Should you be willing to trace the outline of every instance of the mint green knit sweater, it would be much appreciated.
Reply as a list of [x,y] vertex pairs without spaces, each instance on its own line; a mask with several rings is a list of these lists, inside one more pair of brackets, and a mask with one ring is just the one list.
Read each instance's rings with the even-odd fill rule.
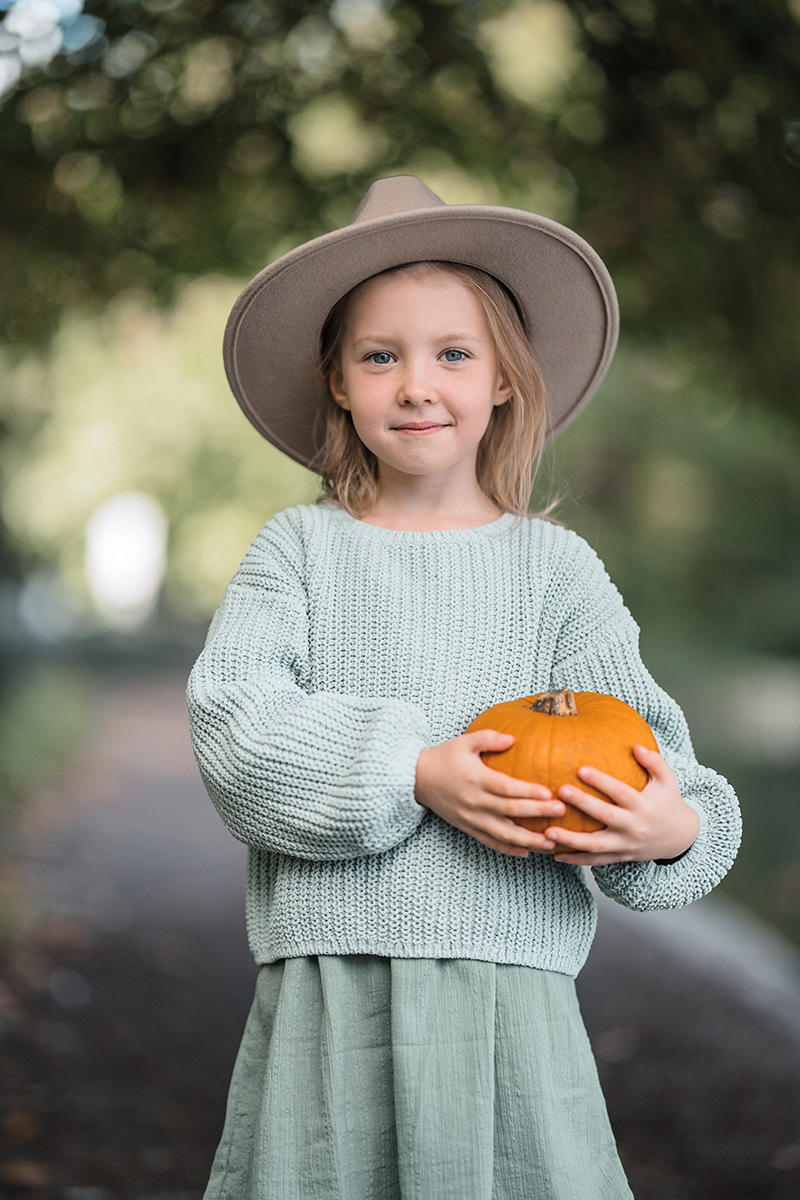
[[400,533],[364,524],[333,506],[298,506],[273,517],[255,539],[228,590],[189,681],[188,697],[196,756],[208,791],[231,833],[250,847],[247,900],[249,942],[258,963],[318,953],[477,959],[577,974],[589,950],[597,915],[581,869],[534,853],[524,860],[494,852],[414,801],[415,767],[420,750],[459,735],[479,712],[503,700],[561,687],[615,694],[648,720],[686,800],[700,814],[701,830],[690,852],[670,866],[646,862],[593,868],[601,890],[624,905],[642,910],[683,906],[714,888],[733,862],[741,833],[736,799],[725,779],[696,763],[683,713],[649,676],[638,655],[638,629],[592,549],[574,533],[544,520],[504,517],[477,529]]

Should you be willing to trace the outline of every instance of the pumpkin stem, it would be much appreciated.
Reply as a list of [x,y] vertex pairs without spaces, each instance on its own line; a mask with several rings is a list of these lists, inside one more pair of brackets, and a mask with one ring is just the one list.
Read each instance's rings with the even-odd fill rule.
[[526,707],[532,710],[546,714],[559,716],[578,715],[578,711],[572,690],[567,687],[557,691],[544,693]]

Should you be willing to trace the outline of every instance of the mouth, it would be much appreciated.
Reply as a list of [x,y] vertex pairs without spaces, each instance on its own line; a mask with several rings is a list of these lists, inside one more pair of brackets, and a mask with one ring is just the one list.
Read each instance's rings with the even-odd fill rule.
[[442,423],[424,422],[418,423],[407,423],[393,428],[397,431],[411,433],[425,433],[445,428],[448,426]]

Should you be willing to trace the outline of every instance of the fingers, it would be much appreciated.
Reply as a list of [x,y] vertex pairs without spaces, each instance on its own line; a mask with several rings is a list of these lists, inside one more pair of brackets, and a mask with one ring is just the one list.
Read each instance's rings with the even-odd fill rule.
[[622,857],[617,853],[598,854],[594,853],[565,852],[563,853],[557,850],[554,856],[554,862],[586,867],[606,865],[629,860]]
[[503,752],[514,743],[514,736],[494,730],[481,730],[421,751],[418,761],[414,797],[443,819],[493,850],[516,857],[526,857],[532,852],[552,854],[556,842],[544,833],[531,831],[515,823],[522,818],[538,818],[555,824],[566,813],[565,804],[544,785],[518,779],[492,768],[482,761],[481,754]]
[[557,842],[556,857],[559,861],[564,853],[597,854],[613,852],[616,839],[603,831],[588,833],[569,830],[554,825],[548,826],[544,833],[547,838]]
[[651,777],[659,781],[664,781],[672,777],[672,773],[660,753],[652,750],[640,744],[636,744],[633,748],[634,757],[648,772]]
[[[627,806],[639,793],[613,777],[587,765],[579,769],[578,774],[581,779],[611,797],[616,803]],[[674,776],[659,752],[650,749],[637,743],[632,749],[635,758],[647,771],[651,781],[662,783],[674,780]]]
[[[580,779],[604,794],[615,804],[625,808],[635,805],[639,793],[633,788],[612,776],[590,766],[582,766],[577,773]],[[568,790],[571,794],[569,802],[574,803],[584,811],[591,812],[586,804],[591,801],[602,804],[607,803],[571,787],[562,787],[559,791],[559,795],[566,800]]]
[[544,802],[504,797],[483,793],[471,799],[462,798],[462,829],[486,844],[507,853],[509,845],[527,851],[552,852],[555,843],[543,834],[529,830],[514,822],[520,818],[542,817],[555,823],[565,811],[565,804],[553,799]]
[[[531,848],[523,847],[494,838],[487,834],[477,833],[473,835],[475,839],[493,850],[507,855],[511,857],[528,858],[531,852]],[[552,843],[550,845],[552,849]]]
[[[553,793],[546,786],[533,782],[520,780],[486,765],[481,761],[483,772],[480,777],[480,785],[486,791],[502,797],[543,801],[551,799]],[[478,755],[488,752],[501,752],[510,748],[515,740],[513,735],[491,730],[481,730],[471,734],[462,735],[462,740],[468,743],[470,751]],[[523,816],[551,815],[531,810],[526,810],[512,815]]]
[[557,799],[547,787],[542,787],[538,784],[526,784],[522,780],[506,778],[499,784],[493,780],[481,779],[480,786],[488,801],[498,811],[509,817],[537,817],[560,816],[565,810],[563,800]]
[[463,741],[468,743],[471,750],[478,753],[489,751],[500,751],[509,749],[515,740],[514,735],[493,730],[485,729],[462,735]]
[[[640,793],[613,778],[593,769],[581,769],[578,773],[582,776],[591,772],[592,785],[627,800],[629,807],[620,802],[613,803],[590,795],[573,786],[565,785],[559,789],[559,795],[564,801],[600,822],[606,828],[593,832],[580,832],[562,828],[555,822],[545,830],[546,835],[558,841],[557,859],[561,861],[574,861],[570,859],[562,859],[558,851],[563,847],[584,855],[608,854],[621,855],[636,824],[636,817],[632,811],[640,797]],[[631,793],[633,797],[623,797],[622,789]],[[607,789],[601,786],[600,780],[609,781]],[[580,859],[582,865],[588,865],[584,859]]]
[[570,785],[565,785],[559,789],[559,797],[572,806],[605,825],[617,825],[623,813],[627,811],[625,806],[616,804],[608,800],[598,798]]
[[493,811],[498,815],[514,822],[526,820],[542,818],[555,825],[564,814],[567,806],[558,801],[539,802],[522,800],[513,800],[493,807]]
[[[522,796],[539,799],[550,798],[551,792],[546,787],[527,781],[518,780],[507,774],[486,765],[479,756],[479,762],[482,769],[481,784],[486,790],[492,791],[499,795]],[[490,730],[482,730],[471,734],[463,735],[461,740],[467,743],[469,751],[478,756],[488,752],[498,753],[510,748],[515,739],[513,735]]]
[[588,765],[578,769],[579,778],[609,799],[598,799],[576,787],[566,786],[557,790],[560,798],[603,823],[606,828],[595,833],[573,832],[554,824],[546,828],[545,836],[556,841],[555,861],[572,865],[597,866],[615,863],[674,857],[690,846],[697,833],[699,818],[683,799],[675,776],[659,752],[638,743],[633,749],[634,757],[649,775],[648,783],[639,791]]
[[477,826],[462,825],[461,828],[483,844],[502,853],[518,857],[527,857],[531,851],[546,853],[552,853],[556,844],[543,834],[530,832],[512,822],[504,822],[490,819],[486,819]]
[[[554,861],[571,865],[590,866],[605,865],[613,863],[636,861],[640,856],[614,839],[607,841],[600,834],[594,835],[583,834],[571,835],[570,831],[558,832],[558,843],[553,854]],[[585,848],[581,849],[564,845],[569,835],[584,839],[594,839],[594,843],[590,848],[587,840],[583,842]],[[551,834],[553,830],[548,829],[546,833]]]
[[475,814],[474,820],[469,822],[470,827],[465,830],[478,838],[484,834],[498,841],[526,849],[545,850],[553,850],[555,843],[544,832],[540,833],[528,830],[522,826],[518,825],[512,820],[506,819],[491,812],[485,811]]
[[508,842],[485,833],[477,832],[473,836],[479,841],[491,848],[510,856],[527,858],[532,851],[551,854],[555,848],[555,843],[541,835],[537,835],[537,844],[530,846],[526,845],[522,846],[514,842]]

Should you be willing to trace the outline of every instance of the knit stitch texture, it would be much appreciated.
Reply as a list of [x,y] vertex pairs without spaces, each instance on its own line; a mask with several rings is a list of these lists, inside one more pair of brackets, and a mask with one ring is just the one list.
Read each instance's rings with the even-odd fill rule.
[[593,868],[599,887],[616,901],[639,910],[680,907],[710,891],[728,871],[740,842],[740,820],[735,794],[722,776],[697,764],[683,714],[651,678],[638,655],[638,628],[596,555],[579,536],[550,522],[507,515],[476,529],[402,533],[367,525],[331,505],[290,508],[271,519],[255,539],[225,595],[189,681],[188,694],[194,749],[208,792],[231,833],[249,847],[247,914],[250,945],[258,963],[313,954],[374,954],[398,958],[466,958],[577,974],[588,953],[596,922],[595,906],[581,869],[535,853],[522,860],[489,849],[414,801],[415,768],[420,750],[459,735],[479,712],[502,701],[556,688],[611,693],[632,706],[648,721],[688,803],[700,814],[700,832],[690,851],[675,864],[629,863]]

